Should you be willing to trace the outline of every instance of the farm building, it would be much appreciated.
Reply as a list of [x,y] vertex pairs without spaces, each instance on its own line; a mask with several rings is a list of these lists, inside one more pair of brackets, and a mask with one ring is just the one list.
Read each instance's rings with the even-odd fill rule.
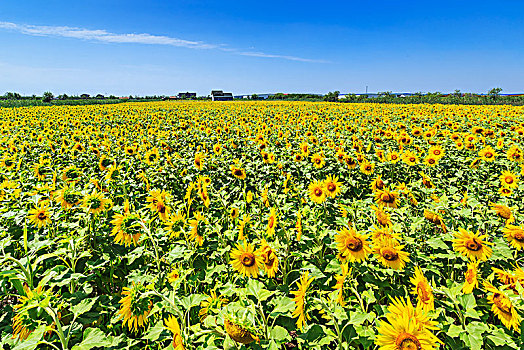
[[233,100],[233,97],[232,93],[225,93],[221,90],[212,90],[211,93],[212,101],[229,101]]

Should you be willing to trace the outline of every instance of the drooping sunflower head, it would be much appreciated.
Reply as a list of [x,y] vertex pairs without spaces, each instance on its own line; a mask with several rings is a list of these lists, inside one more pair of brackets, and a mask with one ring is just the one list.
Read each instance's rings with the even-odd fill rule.
[[115,236],[115,242],[122,244],[126,246],[134,245],[138,245],[138,241],[142,235],[141,220],[140,215],[126,211],[125,210],[124,214],[115,214],[111,223],[113,224],[113,228],[111,232],[111,235]]
[[171,315],[166,319],[164,319],[165,328],[169,330],[173,335],[173,339],[172,343],[174,350],[185,350],[185,348],[183,344],[183,341],[180,327],[176,317]]
[[129,330],[136,332],[142,327],[146,327],[148,320],[148,316],[152,307],[152,301],[145,294],[148,288],[140,283],[136,284],[134,281],[130,287],[124,287],[122,293],[123,297],[119,302],[121,305],[118,313],[123,320],[124,325],[127,324]]
[[253,332],[246,327],[246,325],[241,324],[236,319],[231,317],[227,317],[224,321],[224,326],[227,333],[235,342],[242,344],[249,344],[255,341],[259,342],[259,337]]
[[44,289],[42,285],[32,290],[25,284],[23,288],[25,295],[19,296],[19,304],[13,306],[15,313],[12,326],[13,328],[13,337],[19,340],[25,340],[41,323],[38,321],[43,321],[50,324],[54,321],[44,312],[39,312],[42,303],[47,300],[46,305],[53,304],[58,300],[51,290]]
[[100,213],[106,209],[106,206],[107,200],[102,193],[100,193],[95,190],[90,194],[84,196],[83,201],[83,206],[87,209],[89,213],[91,213],[95,215]]
[[79,169],[74,165],[72,165],[65,168],[62,174],[62,180],[66,182],[75,182],[79,181],[81,177],[81,173]]
[[418,304],[424,311],[428,312],[434,310],[434,299],[432,290],[431,286],[425,277],[421,269],[417,266],[415,270],[415,274],[413,278],[410,279],[410,281],[414,286],[412,289],[411,293],[417,296]]
[[491,203],[491,210],[495,212],[499,217],[504,219],[506,220],[506,224],[508,224],[514,221],[514,218],[511,209],[505,205],[501,204]]
[[498,289],[493,286],[488,282],[484,282],[484,287],[486,291],[492,293],[488,295],[488,300],[492,305],[491,311],[495,314],[504,325],[509,329],[513,328],[515,332],[520,332],[520,327],[521,319],[511,300],[505,292]]

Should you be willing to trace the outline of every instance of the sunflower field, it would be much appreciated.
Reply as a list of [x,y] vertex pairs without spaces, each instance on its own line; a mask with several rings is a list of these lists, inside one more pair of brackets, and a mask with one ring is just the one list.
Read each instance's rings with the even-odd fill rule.
[[521,349],[524,345],[521,319],[524,311],[524,181],[524,107],[496,106],[349,104],[295,102],[160,102],[0,109],[0,341],[4,349],[18,350],[43,349],[384,349]]

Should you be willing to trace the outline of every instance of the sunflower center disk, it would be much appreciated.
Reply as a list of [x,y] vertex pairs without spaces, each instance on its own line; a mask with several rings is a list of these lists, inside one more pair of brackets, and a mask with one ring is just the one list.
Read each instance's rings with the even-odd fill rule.
[[498,309],[502,312],[507,314],[511,314],[511,312],[510,307],[503,301],[506,301],[506,297],[501,294],[497,293],[495,293],[493,298],[493,302]]
[[240,260],[241,260],[243,265],[249,267],[253,266],[255,263],[255,258],[253,254],[249,253],[243,253]]
[[478,251],[482,249],[482,244],[476,240],[474,239],[467,241],[466,244],[467,249],[473,251]]
[[388,249],[384,249],[382,253],[383,258],[389,261],[394,261],[398,259],[398,254],[396,251]]
[[401,333],[397,338],[396,342],[397,348],[397,349],[402,350],[421,350],[422,346],[419,340],[414,336],[410,334],[406,333]]
[[346,248],[354,252],[358,252],[358,251],[362,250],[363,245],[361,240],[357,238],[351,237],[346,239]]

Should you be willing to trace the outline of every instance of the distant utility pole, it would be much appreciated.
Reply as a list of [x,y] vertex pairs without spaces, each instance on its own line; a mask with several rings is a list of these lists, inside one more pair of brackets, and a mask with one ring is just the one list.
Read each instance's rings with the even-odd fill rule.
[[366,86],[366,95],[368,92],[368,86]]

